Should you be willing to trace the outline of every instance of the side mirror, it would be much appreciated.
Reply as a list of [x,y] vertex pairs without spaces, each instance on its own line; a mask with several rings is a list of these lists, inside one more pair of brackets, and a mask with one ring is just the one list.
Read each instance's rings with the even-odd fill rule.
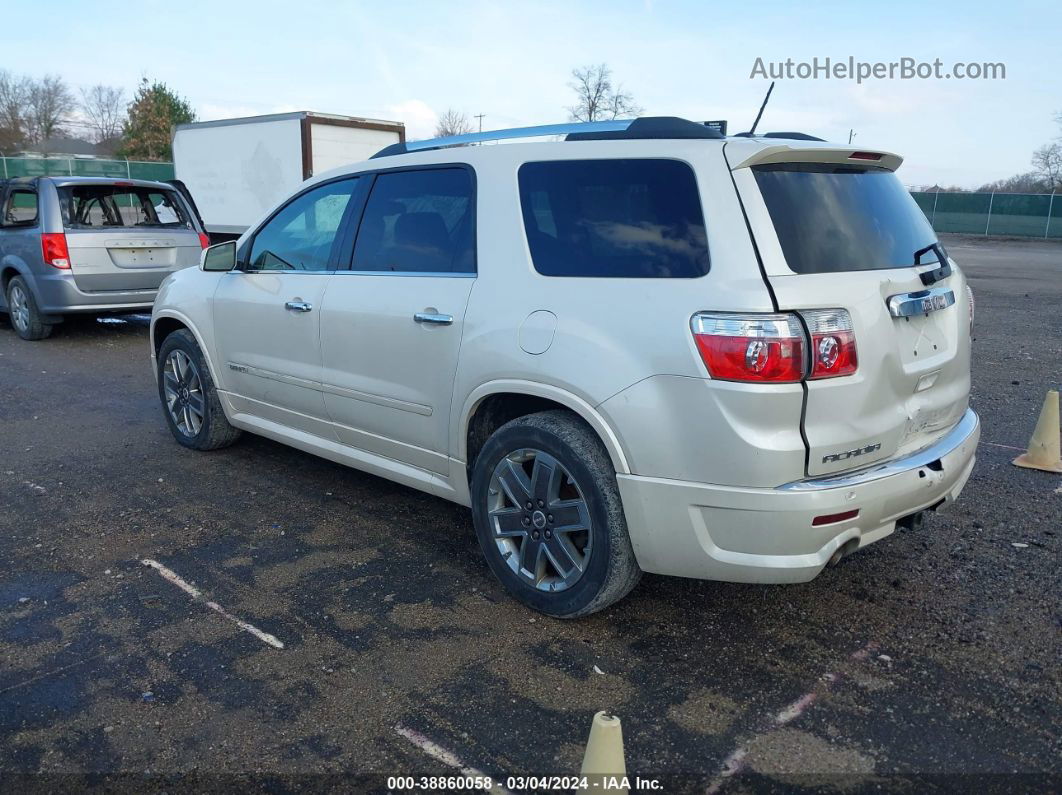
[[206,248],[201,255],[201,267],[202,271],[225,272],[233,270],[236,265],[236,241],[229,241]]

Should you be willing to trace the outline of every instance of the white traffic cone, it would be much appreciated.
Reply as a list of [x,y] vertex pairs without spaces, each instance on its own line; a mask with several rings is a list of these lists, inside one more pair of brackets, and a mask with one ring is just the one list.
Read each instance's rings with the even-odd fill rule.
[[629,791],[622,784],[626,776],[626,772],[621,723],[620,718],[601,710],[594,715],[581,769],[581,775],[587,777],[590,791],[606,791],[625,794]]
[[1012,463],[1021,467],[1062,474],[1062,443],[1060,443],[1060,424],[1059,391],[1049,390],[1046,397],[1037,423],[1026,453],[1014,459]]

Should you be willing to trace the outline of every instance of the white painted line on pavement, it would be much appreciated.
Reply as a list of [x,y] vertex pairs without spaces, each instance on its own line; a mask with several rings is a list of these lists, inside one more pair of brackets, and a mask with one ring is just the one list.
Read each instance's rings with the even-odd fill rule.
[[[718,773],[706,790],[707,795],[714,795],[720,792],[728,779],[743,771],[747,764],[746,759],[748,752],[746,747],[753,739],[785,726],[800,717],[818,700],[819,696],[842,678],[842,673],[828,672],[820,678],[820,685],[804,694],[774,716],[772,724],[756,735],[737,747],[723,760]],[[877,647],[876,642],[870,642],[850,656],[851,660],[858,662],[866,660]]]
[[[272,634],[265,632],[234,616],[217,603],[212,601],[206,601],[204,605],[234,623],[241,629],[251,634],[265,643],[278,649],[284,649],[284,644]],[[194,600],[199,600],[201,596],[201,591],[193,585],[182,578],[174,571],[152,559],[142,559],[141,564],[154,568],[167,581],[183,590]]]
[[[459,771],[463,776],[477,778],[487,778],[488,774],[468,765],[453,753],[439,745],[424,735],[416,731],[396,724],[395,731],[432,758],[446,765]],[[497,784],[491,791],[501,793],[509,793]],[[497,781],[496,777],[490,776],[492,781]]]

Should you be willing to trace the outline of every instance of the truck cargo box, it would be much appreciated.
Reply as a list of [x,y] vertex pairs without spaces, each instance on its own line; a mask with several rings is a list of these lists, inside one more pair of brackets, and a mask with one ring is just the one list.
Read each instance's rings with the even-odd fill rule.
[[174,134],[173,147],[176,178],[182,181],[194,198],[207,230],[215,241],[239,235],[305,179],[336,167],[365,160],[384,147],[405,140],[405,128],[401,122],[332,115],[302,111],[178,125]]

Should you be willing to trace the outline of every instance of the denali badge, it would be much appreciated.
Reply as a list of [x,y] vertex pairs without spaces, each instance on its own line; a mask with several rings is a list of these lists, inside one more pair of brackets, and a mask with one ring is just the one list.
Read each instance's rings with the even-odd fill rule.
[[881,443],[870,445],[865,447],[844,452],[823,456],[822,463],[837,462],[860,456],[874,452],[881,448]]

